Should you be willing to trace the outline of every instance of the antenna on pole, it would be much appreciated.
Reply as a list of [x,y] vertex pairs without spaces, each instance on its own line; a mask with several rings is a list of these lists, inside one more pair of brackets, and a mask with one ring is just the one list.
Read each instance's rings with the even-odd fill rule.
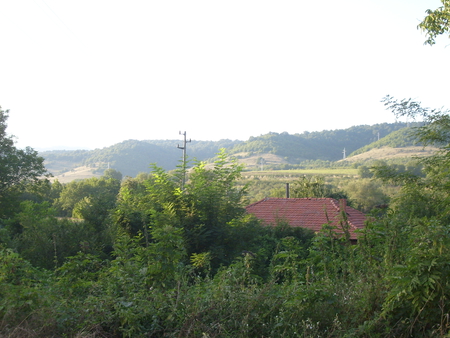
[[343,152],[343,159],[347,158],[346,157],[346,150],[344,147]]
[[191,142],[191,139],[189,139],[189,141],[186,140],[186,131],[183,132],[183,134],[180,130],[179,134],[184,136],[183,145],[184,146],[177,145],[177,148],[183,150],[182,168],[183,178],[182,176],[182,181],[181,190],[184,190],[184,188],[186,177],[186,144],[189,142]]

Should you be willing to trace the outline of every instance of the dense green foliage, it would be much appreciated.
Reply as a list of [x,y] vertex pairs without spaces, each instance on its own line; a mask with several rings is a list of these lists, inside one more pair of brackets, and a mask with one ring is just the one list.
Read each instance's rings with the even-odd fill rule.
[[[347,197],[354,207],[371,213],[356,245],[350,245],[345,236],[337,236],[328,223],[317,234],[282,223],[265,228],[253,217],[245,213],[249,189],[256,189],[255,195],[280,192],[279,181],[264,177],[241,180],[242,167],[221,149],[214,164],[198,161],[187,172],[180,166],[173,173],[155,165],[148,171],[124,179],[115,165],[101,177],[63,184],[38,178],[45,173],[42,159],[32,149],[18,150],[6,132],[7,111],[0,113],[0,337],[34,337],[321,337],[400,338],[450,337],[450,117],[448,111],[427,109],[411,99],[398,101],[388,96],[382,101],[397,117],[420,118],[425,123],[413,130],[411,141],[440,147],[434,155],[405,163],[380,162],[358,168],[360,178],[350,175],[283,177],[291,180],[294,197]],[[288,158],[317,160],[326,165],[346,147],[348,153],[374,141],[380,129],[357,127],[346,136],[340,131],[294,135],[270,133],[237,146],[236,151],[277,153]],[[133,159],[126,155],[128,145],[105,151],[56,152],[48,155],[47,161],[64,158],[65,163],[97,164]],[[448,0],[441,0],[444,6],[435,11],[430,11],[420,27],[428,32],[428,43],[432,44],[437,35],[448,32]],[[130,140],[128,144],[139,154],[142,143]],[[308,158],[303,155],[325,147],[318,157]],[[399,132],[382,142],[398,143]],[[402,126],[385,125],[390,134]],[[188,177],[186,184],[181,184],[185,173]],[[331,148],[330,141],[340,139]],[[293,147],[303,152],[294,154]],[[147,158],[147,163],[159,161]],[[341,220],[345,226],[346,215]]]
[[170,173],[155,165],[150,173],[119,181],[120,173],[110,169],[103,177],[65,184],[45,182],[27,190],[19,211],[0,230],[0,334],[10,337],[45,337],[54,336],[95,337],[445,337],[450,331],[448,298],[450,294],[450,237],[448,203],[447,164],[447,115],[435,112],[427,117],[429,123],[417,130],[417,135],[424,144],[438,140],[446,144],[435,157],[419,160],[423,170],[415,171],[382,163],[366,170],[388,184],[368,178],[357,180],[350,176],[329,180],[319,176],[295,178],[291,191],[297,196],[346,196],[356,207],[369,210],[377,203],[386,203],[389,189],[393,188],[390,209],[373,209],[372,217],[356,245],[349,245],[344,237],[337,237],[326,223],[321,233],[316,234],[281,223],[274,227],[263,227],[245,212],[247,184],[240,182],[242,167],[221,151],[212,166],[198,161],[188,173],[188,180],[181,190],[182,169]]
[[0,106],[0,219],[8,215],[7,211],[12,209],[17,199],[17,196],[26,184],[38,181],[40,177],[46,174],[46,170],[43,164],[44,160],[42,157],[39,157],[36,151],[29,147],[23,150],[15,147],[13,136],[8,135],[6,131],[7,127],[8,111],[3,111]]

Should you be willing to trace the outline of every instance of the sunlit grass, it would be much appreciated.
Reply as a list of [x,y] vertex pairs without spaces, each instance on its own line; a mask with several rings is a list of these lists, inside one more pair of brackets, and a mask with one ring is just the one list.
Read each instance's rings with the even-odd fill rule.
[[277,177],[281,176],[283,177],[290,176],[294,177],[306,175],[314,175],[337,176],[335,175],[344,176],[358,176],[358,169],[348,168],[320,168],[318,169],[305,169],[285,170],[263,171],[250,171],[242,173],[243,177],[253,176],[251,177],[260,176],[266,176]]

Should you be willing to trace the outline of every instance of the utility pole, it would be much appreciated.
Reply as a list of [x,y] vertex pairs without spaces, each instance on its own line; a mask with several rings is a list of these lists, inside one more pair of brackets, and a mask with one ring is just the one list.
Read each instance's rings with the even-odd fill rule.
[[185,130],[183,134],[180,130],[179,134],[184,136],[183,145],[181,148],[180,145],[177,145],[177,148],[183,150],[182,170],[183,178],[182,176],[182,181],[181,190],[184,190],[184,188],[186,177],[186,144],[189,142],[191,142],[191,139],[189,139],[189,141],[186,140],[186,132]]

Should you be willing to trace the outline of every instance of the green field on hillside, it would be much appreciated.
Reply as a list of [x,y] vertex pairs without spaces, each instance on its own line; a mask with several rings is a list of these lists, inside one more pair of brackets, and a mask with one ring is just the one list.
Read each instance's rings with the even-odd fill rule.
[[259,171],[253,171],[243,172],[242,175],[244,178],[247,177],[296,177],[306,175],[313,175],[336,176],[336,175],[343,176],[354,176],[358,175],[358,169],[348,168],[319,168],[317,169],[307,169],[285,170]]

